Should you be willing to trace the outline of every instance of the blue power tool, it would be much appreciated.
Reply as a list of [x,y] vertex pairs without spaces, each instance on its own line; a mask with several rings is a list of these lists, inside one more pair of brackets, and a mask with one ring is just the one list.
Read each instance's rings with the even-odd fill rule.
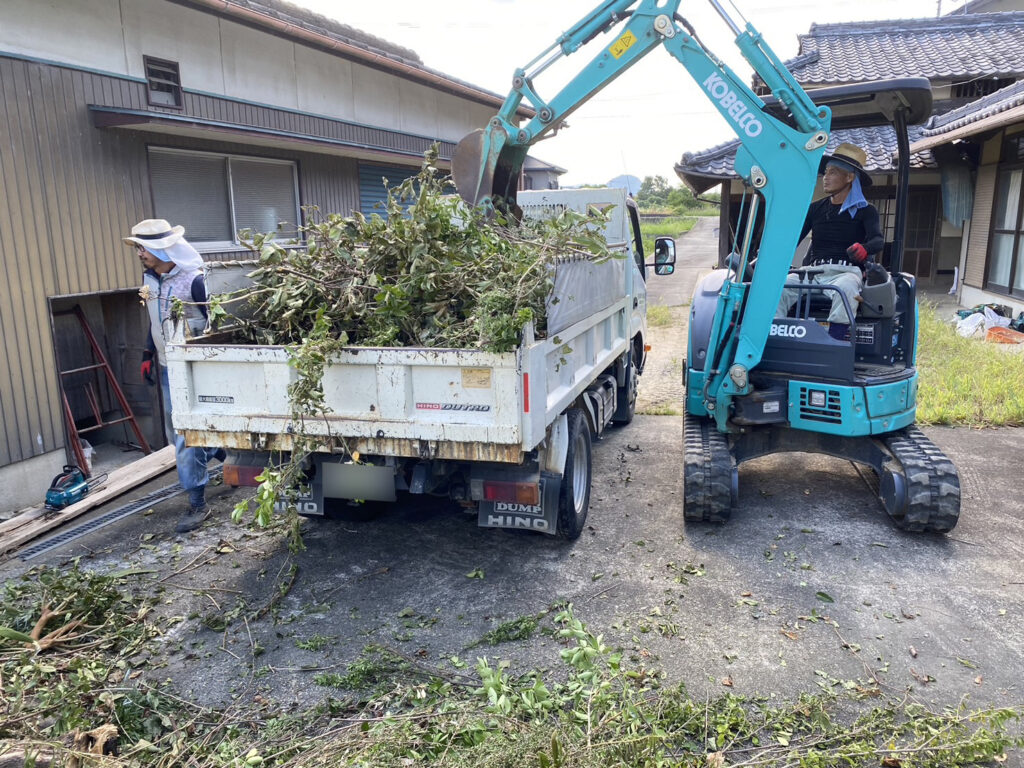
[[107,475],[103,474],[89,479],[85,479],[84,473],[75,465],[65,465],[61,473],[54,477],[50,487],[46,492],[45,503],[45,508],[49,510],[58,511],[81,500],[92,490],[106,480]]

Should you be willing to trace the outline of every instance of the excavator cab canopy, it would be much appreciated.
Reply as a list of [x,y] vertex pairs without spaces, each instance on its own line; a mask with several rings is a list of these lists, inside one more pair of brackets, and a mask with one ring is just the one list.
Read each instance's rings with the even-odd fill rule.
[[[906,125],[918,124],[926,120],[931,114],[932,94],[929,81],[925,78],[900,78],[809,90],[808,95],[816,105],[829,107],[832,111],[832,130],[858,128],[896,124],[901,112]],[[788,112],[774,97],[765,97],[765,110],[786,123],[790,121]]]

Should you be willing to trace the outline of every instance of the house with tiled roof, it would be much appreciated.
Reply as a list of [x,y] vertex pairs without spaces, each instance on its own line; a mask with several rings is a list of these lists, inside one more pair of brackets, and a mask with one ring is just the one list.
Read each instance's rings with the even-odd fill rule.
[[985,303],[1008,305],[1015,314],[1024,310],[1024,195],[1022,181],[1024,174],[1024,79],[998,91],[930,120],[910,147],[912,152],[931,152],[943,158],[943,209],[945,219],[963,220],[962,250],[957,268],[957,296],[961,303],[970,306]]
[[568,171],[567,169],[532,156],[527,156],[523,164],[520,188],[526,190],[559,189],[559,177]]
[[[785,64],[813,98],[814,88],[900,77],[928,77],[932,87],[934,116],[972,105],[1024,78],[1024,12],[1017,10],[997,13],[958,13],[935,18],[811,25],[809,32],[799,36],[799,53]],[[942,143],[920,144],[928,126],[910,126],[910,141],[914,146],[903,269],[916,275],[924,285],[945,286],[959,276],[965,229],[962,208],[950,208],[949,199],[962,184],[964,167],[972,162]],[[834,130],[829,140],[829,150],[846,141],[863,147],[868,155],[867,169],[874,179],[871,200],[890,229],[894,218],[896,139],[890,128]],[[734,205],[723,209],[723,233],[733,226],[742,186],[733,171],[733,159],[738,142],[734,140],[702,151],[685,153],[675,169],[686,184],[699,192],[725,181]],[[730,245],[723,241],[720,248],[724,258]],[[754,88],[763,90],[763,84],[755,77]]]
[[[242,253],[238,232],[247,228],[294,239],[301,224],[327,213],[373,212],[385,185],[416,173],[426,150],[438,142],[442,164],[448,163],[458,140],[493,117],[504,97],[425,66],[416,52],[278,0],[3,0],[0,24],[0,262],[5,279],[0,284],[0,511],[40,502],[51,479],[75,456],[73,432],[96,447],[164,445],[160,396],[139,375],[148,322],[137,291],[143,277],[137,257],[120,241],[140,219],[162,218],[185,227],[186,237],[208,261],[232,260]],[[78,317],[85,317],[112,374],[100,370]],[[133,418],[126,422],[113,385],[121,388]]]

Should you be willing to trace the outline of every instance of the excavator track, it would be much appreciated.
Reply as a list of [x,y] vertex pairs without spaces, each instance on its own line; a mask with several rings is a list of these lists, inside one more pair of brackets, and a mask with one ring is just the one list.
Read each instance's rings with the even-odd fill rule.
[[728,447],[726,436],[716,429],[713,421],[685,414],[684,426],[684,517],[687,521],[710,522],[727,522],[735,505],[737,493],[737,467]]
[[915,426],[884,437],[884,444],[901,468],[902,488],[894,470],[890,470],[890,476],[881,478],[883,503],[896,526],[907,531],[944,533],[953,529],[958,521],[960,506],[960,482],[954,463],[927,437]]

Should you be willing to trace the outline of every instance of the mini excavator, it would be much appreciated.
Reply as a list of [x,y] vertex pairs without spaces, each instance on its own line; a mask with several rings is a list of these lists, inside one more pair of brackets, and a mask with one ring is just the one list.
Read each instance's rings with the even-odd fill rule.
[[[725,522],[738,500],[738,466],[745,461],[778,452],[824,453],[873,468],[877,493],[888,515],[899,528],[919,532],[947,532],[957,524],[960,504],[960,480],[952,463],[915,425],[918,379],[916,364],[918,318],[915,277],[900,271],[909,181],[908,126],[926,120],[931,111],[931,91],[927,79],[911,78],[804,91],[750,23],[741,28],[716,0],[708,0],[735,35],[735,45],[773,95],[763,100],[701,43],[691,25],[678,13],[681,0],[605,0],[514,76],[512,87],[496,117],[460,141],[453,159],[453,178],[461,196],[471,204],[514,213],[519,177],[529,148],[554,132],[573,111],[654,49],[663,48],[682,65],[739,138],[733,169],[744,183],[742,221],[727,266],[706,276],[695,289],[689,324],[684,432],[684,514],[687,521]],[[829,287],[808,282],[799,286],[800,298],[788,317],[775,317],[831,129],[889,124],[895,132],[899,151],[895,222],[887,269],[873,268],[855,308],[844,300],[851,323],[849,340],[832,339],[823,325],[831,297]],[[534,80],[557,59],[573,54],[605,32],[612,38],[552,99],[542,99]],[[535,115],[520,127],[515,113],[526,102]]]

